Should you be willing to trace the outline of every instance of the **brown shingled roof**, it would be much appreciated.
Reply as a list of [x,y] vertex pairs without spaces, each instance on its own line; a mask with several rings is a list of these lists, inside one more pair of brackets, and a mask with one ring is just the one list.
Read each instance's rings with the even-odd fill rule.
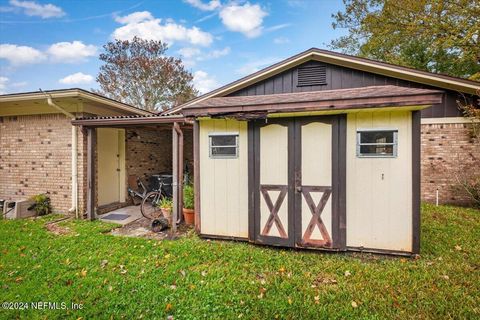
[[391,106],[425,106],[441,102],[443,91],[437,90],[413,88],[390,85],[384,86],[373,86],[356,88],[279,94],[250,96],[241,96],[210,98],[187,107],[183,111],[184,115],[190,115],[199,116],[235,112],[256,112],[260,111],[271,112],[288,111],[323,110],[327,109],[334,110]]

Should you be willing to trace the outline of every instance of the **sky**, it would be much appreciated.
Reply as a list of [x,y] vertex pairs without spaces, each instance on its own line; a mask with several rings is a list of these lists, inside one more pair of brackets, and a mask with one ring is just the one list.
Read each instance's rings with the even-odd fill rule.
[[129,39],[137,36],[166,42],[170,46],[166,54],[182,58],[186,67],[194,76],[194,84],[201,93],[205,93],[312,47],[328,49],[330,41],[345,34],[345,30],[332,28],[332,14],[344,8],[341,0],[272,0],[268,1],[252,0],[247,1],[211,0],[146,0],[142,1],[118,0],[0,0],[0,94],[31,91],[70,88],[97,89],[98,85],[95,80],[101,63],[98,58],[104,44],[114,39]]

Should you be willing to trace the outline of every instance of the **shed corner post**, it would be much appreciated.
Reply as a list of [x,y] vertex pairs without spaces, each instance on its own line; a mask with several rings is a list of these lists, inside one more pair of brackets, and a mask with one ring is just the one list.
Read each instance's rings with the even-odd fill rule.
[[421,220],[420,216],[421,212],[421,111],[416,110],[412,112],[412,253],[416,254],[420,254],[420,226]]
[[87,138],[87,220],[95,220],[96,218],[95,208],[96,202],[95,192],[96,186],[96,167],[95,165],[96,133],[97,135],[96,128],[88,127],[86,128]]
[[201,213],[200,194],[201,190],[200,189],[200,129],[199,125],[200,125],[198,120],[194,120],[193,127],[193,133],[194,165],[194,197],[195,219],[195,230],[198,235],[201,231]]
[[177,132],[175,127],[176,123],[172,124],[172,167],[173,201],[171,236],[174,237],[177,231],[177,223],[179,212],[178,176],[178,137]]

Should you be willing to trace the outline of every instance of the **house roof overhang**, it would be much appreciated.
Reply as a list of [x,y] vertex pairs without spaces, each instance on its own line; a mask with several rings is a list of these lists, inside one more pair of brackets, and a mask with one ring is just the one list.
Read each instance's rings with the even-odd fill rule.
[[[0,95],[0,115],[2,115],[2,110],[14,108],[17,112],[7,112],[8,115],[34,114],[36,113],[53,112],[52,108],[47,105],[46,99],[50,97],[55,103],[59,103],[71,112],[76,112],[81,111],[75,106],[79,102],[85,102],[92,106],[94,110],[103,109],[105,113],[135,115],[152,115],[153,113],[100,95],[89,91],[77,88],[71,89],[52,90],[18,93]],[[21,111],[22,107],[27,107],[28,110]]]
[[249,118],[264,117],[268,115],[280,113],[327,111],[331,113],[343,113],[348,110],[359,109],[372,109],[390,107],[414,107],[418,109],[424,108],[442,102],[443,91],[437,90],[410,88],[389,85],[385,86],[374,86],[357,88],[281,94],[250,96],[244,96],[209,98],[192,105],[182,110],[183,116],[190,117],[231,116]]
[[146,116],[125,116],[103,117],[89,117],[79,118],[72,121],[72,125],[88,127],[126,127],[133,126],[156,125],[179,123],[190,123],[184,116],[180,115],[165,116],[157,115],[148,115]]
[[166,111],[162,114],[175,114],[192,105],[213,97],[222,97],[253,84],[266,79],[308,61],[313,60],[351,68],[354,69],[424,84],[442,89],[452,90],[464,93],[475,95],[480,88],[480,82],[473,81],[414,69],[368,59],[339,53],[315,48],[312,48],[282,61],[217,89],[196,98],[184,104]]

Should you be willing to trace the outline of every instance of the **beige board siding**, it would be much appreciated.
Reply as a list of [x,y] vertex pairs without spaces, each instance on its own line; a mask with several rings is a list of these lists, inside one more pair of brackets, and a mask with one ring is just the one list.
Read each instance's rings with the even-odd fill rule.
[[[214,119],[210,120],[200,120],[200,162],[201,234],[248,238],[248,157],[247,122],[234,120]],[[238,158],[226,159],[211,159],[209,153],[209,133],[227,132],[239,134],[239,142]]]
[[125,198],[125,134],[124,129],[99,128],[97,131],[97,146],[98,158],[97,162],[98,166],[98,205],[100,206],[118,202],[122,202]]
[[[412,139],[411,112],[395,111],[397,112],[379,112],[348,114],[347,119],[347,241],[347,246],[391,250],[405,251],[410,252],[412,247],[412,147],[411,143]],[[356,153],[356,129],[370,129],[368,128],[398,129],[398,154],[396,158],[357,158]]]
[[[277,185],[288,186],[288,127],[276,124],[272,124],[262,127],[260,131],[260,185]],[[288,234],[288,196],[285,196],[277,214],[286,234]],[[270,211],[263,196],[260,196],[260,228],[263,229],[270,215]],[[276,224],[274,222],[267,235],[280,237],[280,233]],[[280,191],[267,191],[273,204],[275,204],[280,194]]]
[[[302,127],[302,164],[302,186],[332,186],[332,128],[331,124],[321,123],[310,123]],[[321,218],[331,238],[332,236],[332,199],[331,195],[321,214]],[[302,222],[302,235],[304,235],[307,227],[309,225],[312,215],[304,196],[302,194],[302,204],[301,208]],[[310,237],[311,240],[324,240],[317,225],[316,225]],[[314,202],[317,207],[323,194],[319,192],[310,192]]]

